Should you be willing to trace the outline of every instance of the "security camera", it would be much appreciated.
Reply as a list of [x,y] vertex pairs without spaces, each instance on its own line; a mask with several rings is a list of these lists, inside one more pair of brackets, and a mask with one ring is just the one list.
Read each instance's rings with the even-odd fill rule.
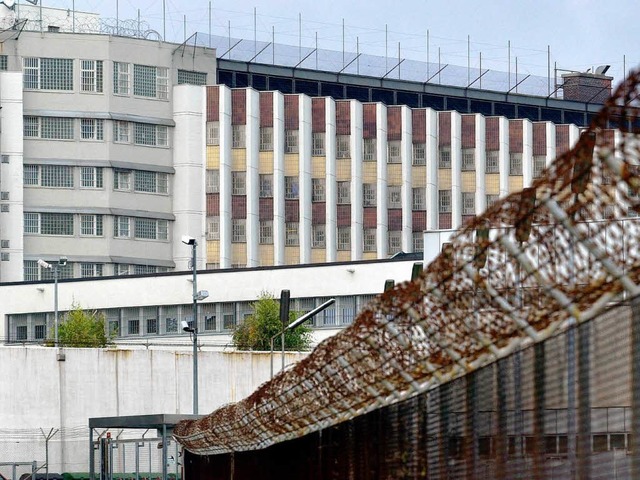
[[37,262],[38,265],[43,268],[51,268],[51,265],[47,262],[42,259],[38,259]]
[[195,245],[196,243],[196,239],[193,237],[187,235],[183,235],[181,239],[182,243],[183,243],[187,245]]
[[183,320],[181,322],[182,330],[186,332],[192,332],[193,330],[189,325],[187,321]]

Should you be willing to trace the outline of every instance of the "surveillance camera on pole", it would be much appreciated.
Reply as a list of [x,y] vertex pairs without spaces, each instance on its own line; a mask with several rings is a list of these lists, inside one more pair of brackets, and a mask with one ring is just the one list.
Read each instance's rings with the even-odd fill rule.
[[181,239],[182,243],[183,243],[187,245],[196,245],[196,239],[193,237],[187,235],[183,235]]
[[187,321],[183,320],[181,322],[182,330],[186,332],[192,333],[194,330],[194,329],[190,327]]

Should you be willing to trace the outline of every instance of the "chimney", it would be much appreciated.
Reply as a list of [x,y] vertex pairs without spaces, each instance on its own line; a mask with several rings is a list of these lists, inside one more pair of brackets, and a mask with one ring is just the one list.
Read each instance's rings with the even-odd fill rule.
[[585,73],[579,72],[564,74],[562,75],[563,83],[563,99],[587,103],[596,103],[603,104],[611,95],[613,77],[607,76],[603,74],[608,70],[609,66],[601,66],[596,69],[596,73]]

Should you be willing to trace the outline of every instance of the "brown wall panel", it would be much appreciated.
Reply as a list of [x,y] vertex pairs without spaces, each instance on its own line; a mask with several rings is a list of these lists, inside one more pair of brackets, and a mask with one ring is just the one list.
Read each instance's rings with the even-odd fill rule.
[[415,232],[423,231],[426,230],[426,211],[412,211],[412,230]]
[[412,109],[412,131],[413,143],[426,143],[426,109]]
[[476,128],[475,130],[476,119],[475,115],[462,115],[461,128],[461,144],[462,148],[475,148],[476,140]]
[[259,220],[272,220],[274,216],[273,211],[274,213],[273,204],[273,198],[259,198]]
[[402,229],[402,209],[388,209],[388,229],[392,231],[397,231]]
[[299,95],[295,94],[289,94],[284,96],[284,101],[285,129],[292,130],[297,130],[299,127]]
[[340,227],[351,226],[351,205],[347,204],[345,205],[337,205],[337,226]]
[[376,138],[376,104],[363,104],[363,138]]
[[219,216],[219,193],[213,193],[211,194],[206,194],[206,204],[207,216]]
[[260,127],[273,127],[273,92],[260,92]]
[[325,114],[326,102],[325,98],[319,97],[321,98],[312,98],[312,132],[325,132],[326,128]]
[[389,141],[394,141],[401,140],[402,122],[401,107],[389,107],[387,110],[387,136]]
[[451,145],[451,112],[439,112],[438,115],[439,137],[439,146],[446,146]]
[[206,86],[207,100],[207,121],[219,121],[219,86]]
[[533,155],[546,155],[547,142],[546,135],[546,123],[537,122],[533,124]]
[[350,101],[337,101],[336,104],[336,135],[349,135],[351,127],[350,110]]
[[246,95],[247,93],[245,89],[233,89],[232,92],[232,125],[242,125],[246,124]]
[[570,126],[568,125],[556,125],[556,155],[559,156],[569,150],[570,144],[569,138]]
[[509,153],[523,153],[523,120],[509,120]]
[[312,205],[312,225],[325,224],[326,222],[326,206],[325,202],[313,202]]
[[490,117],[486,119],[485,128],[485,143],[486,141],[485,150],[492,151],[499,150],[499,146],[500,142],[499,137],[499,117]]
[[286,199],[285,202],[285,222],[299,222],[299,200],[295,199]]
[[232,219],[245,219],[247,215],[246,214],[246,195],[232,195]]
[[363,207],[363,222],[364,228],[376,228],[377,224],[377,207]]

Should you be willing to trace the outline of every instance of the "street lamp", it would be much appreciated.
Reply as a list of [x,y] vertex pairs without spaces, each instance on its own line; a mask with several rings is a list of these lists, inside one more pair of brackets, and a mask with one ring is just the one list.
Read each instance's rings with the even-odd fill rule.
[[58,347],[58,325],[59,321],[58,302],[58,289],[59,267],[65,266],[67,263],[67,257],[60,257],[57,263],[51,264],[41,259],[38,259],[37,264],[42,268],[48,269],[52,269],[53,273],[54,281],[54,343],[55,347]]
[[182,320],[182,327],[183,331],[188,332],[192,334],[193,344],[193,414],[198,415],[198,366],[197,335],[198,331],[197,324],[197,301],[201,301],[209,296],[209,292],[205,290],[197,291],[197,276],[196,253],[197,243],[195,238],[188,236],[182,236],[182,243],[192,246],[192,258],[191,262],[193,291],[192,295],[193,315],[193,323],[191,327],[186,321]]

